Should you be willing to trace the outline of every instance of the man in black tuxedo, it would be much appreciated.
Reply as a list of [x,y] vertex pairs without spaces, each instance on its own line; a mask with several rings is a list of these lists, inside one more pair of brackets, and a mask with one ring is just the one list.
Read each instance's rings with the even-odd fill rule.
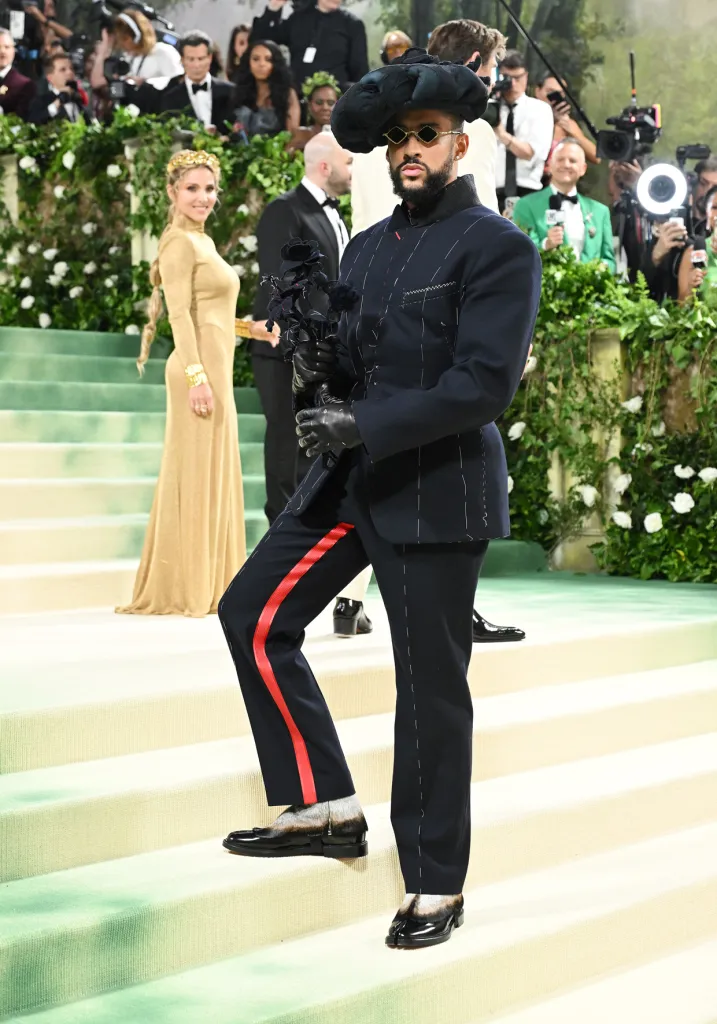
[[[340,260],[350,236],[338,210],[338,197],[350,190],[352,156],[338,145],[331,134],[321,133],[308,142],[305,151],[305,174],[301,184],[266,205],[257,227],[259,276],[276,275],[279,269],[281,248],[292,238],[317,241],[324,256],[325,271],[330,280],[338,279]],[[265,469],[267,494],[266,515],[272,524],[285,507],[311,463],[298,445],[292,395],[292,366],[285,361],[282,343],[274,345],[264,341],[250,341],[254,375],[267,423],[265,446]],[[266,320],[270,290],[268,284],[258,287],[254,302],[253,315],[255,320]],[[314,304],[324,312],[326,308],[326,297],[319,293],[312,297]]]
[[471,176],[456,176],[469,142],[462,124],[482,116],[488,89],[468,67],[441,62],[413,48],[398,61],[369,75],[338,100],[331,123],[338,142],[355,153],[386,143],[394,187],[404,203],[390,217],[352,238],[342,261],[341,280],[359,293],[351,309],[341,317],[337,342],[299,342],[293,358],[300,441],[317,459],[289,504],[223,596],[219,608],[255,738],[269,805],[290,805],[271,827],[233,832],[223,841],[226,848],[242,855],[358,857],[366,855],[366,823],[326,704],[300,648],[304,629],[337,590],[370,562],[388,614],[395,659],[397,694],[391,816],[407,895],[385,938],[390,947],[417,948],[446,941],[463,921],[463,887],[469,858],[472,712],[467,670],[471,654],[471,612],[480,570],[489,540],[509,534],[507,466],[496,419],[506,412],[517,390],[527,358],[540,296],[541,260],[534,243],[510,222],[479,204]]
[[179,49],[185,74],[169,81],[164,89],[154,88],[151,81],[140,86],[136,91],[134,100],[144,113],[163,114],[187,113],[194,116],[206,127],[214,127],[220,135],[225,135],[235,120],[234,86],[230,83],[211,76],[210,72],[213,56],[212,38],[200,31],[191,31],[180,40]]
[[0,28],[0,114],[10,115],[14,114],[22,118],[26,118],[30,103],[35,93],[36,87],[33,81],[20,73],[13,65],[15,58],[15,45],[12,35],[7,29]]
[[36,94],[30,103],[27,118],[29,122],[37,124],[46,124],[52,121],[65,121],[76,122],[84,117],[85,107],[84,101],[77,89],[74,72],[69,57],[62,50],[49,55],[43,60],[44,79],[40,81]]

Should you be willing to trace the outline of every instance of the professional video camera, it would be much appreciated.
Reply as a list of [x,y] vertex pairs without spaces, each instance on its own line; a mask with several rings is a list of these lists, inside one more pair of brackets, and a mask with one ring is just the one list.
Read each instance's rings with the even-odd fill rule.
[[512,79],[506,75],[502,75],[493,85],[492,92],[487,104],[486,109],[482,117],[492,128],[496,128],[499,123],[501,98],[512,86]]
[[661,109],[659,104],[643,107],[638,106],[637,95],[634,51],[630,51],[631,103],[620,114],[607,118],[606,123],[614,126],[614,130],[604,130],[597,133],[597,155],[602,158],[623,162],[630,162],[650,152],[654,144],[659,138],[662,132]]

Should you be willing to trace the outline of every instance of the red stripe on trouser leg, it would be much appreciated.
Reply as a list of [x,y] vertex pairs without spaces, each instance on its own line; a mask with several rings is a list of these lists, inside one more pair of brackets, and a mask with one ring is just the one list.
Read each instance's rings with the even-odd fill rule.
[[349,524],[341,523],[334,528],[311,549],[284,578],[272,594],[259,617],[253,640],[253,651],[258,671],[277,706],[288,728],[295,753],[304,803],[308,804],[317,802],[315,782],[305,742],[292,716],[281,692],[266,652],[266,643],[273,620],[282,603],[305,574],[354,527]]

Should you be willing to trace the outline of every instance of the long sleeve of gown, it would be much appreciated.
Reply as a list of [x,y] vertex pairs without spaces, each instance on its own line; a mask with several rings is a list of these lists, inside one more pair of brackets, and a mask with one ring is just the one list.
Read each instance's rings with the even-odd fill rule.
[[193,284],[196,256],[193,244],[189,238],[178,233],[168,239],[159,255],[159,267],[170,324],[176,349],[183,367],[202,362],[194,322],[192,318],[193,292]]

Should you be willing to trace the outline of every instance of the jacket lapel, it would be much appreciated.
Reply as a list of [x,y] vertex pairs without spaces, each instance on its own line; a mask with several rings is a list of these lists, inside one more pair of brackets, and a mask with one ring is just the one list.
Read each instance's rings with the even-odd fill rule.
[[[579,205],[582,213],[585,231],[584,242],[582,256],[582,262],[587,262],[597,257],[599,253],[599,246],[596,232],[597,226],[595,222],[590,200],[579,193]],[[591,229],[593,233],[591,236]]]
[[321,206],[306,188],[300,184],[296,189],[297,195],[300,199],[304,207],[306,224],[313,233],[319,243],[322,250],[331,262],[332,273],[327,276],[338,276],[339,254],[335,233]]

